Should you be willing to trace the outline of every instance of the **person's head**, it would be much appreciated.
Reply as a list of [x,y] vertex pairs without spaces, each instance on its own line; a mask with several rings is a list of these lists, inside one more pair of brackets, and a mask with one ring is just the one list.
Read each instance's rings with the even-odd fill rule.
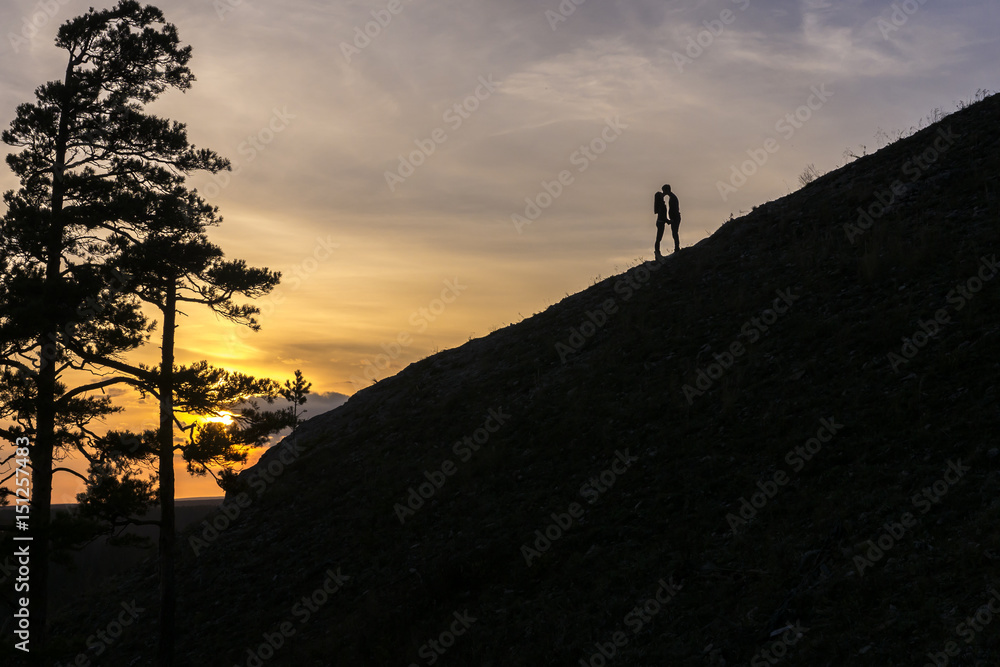
[[668,194],[672,193],[671,192],[671,186],[669,185],[663,185],[662,189],[663,193]]

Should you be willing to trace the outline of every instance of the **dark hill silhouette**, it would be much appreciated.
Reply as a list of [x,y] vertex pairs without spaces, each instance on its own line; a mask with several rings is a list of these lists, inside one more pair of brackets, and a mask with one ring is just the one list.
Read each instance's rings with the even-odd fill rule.
[[[294,434],[304,453],[270,451],[257,468],[276,472],[266,491],[195,557],[188,532],[179,539],[179,664],[192,665],[270,665],[695,665],[773,664],[767,658],[790,665],[914,665],[943,655],[954,664],[999,664],[998,626],[963,627],[1000,586],[998,369],[1000,365],[1000,280],[976,276],[1000,248],[1000,96],[994,96],[731,222],[683,254],[609,278],[518,324],[423,360],[353,396],[343,407],[310,419]],[[57,630],[68,656],[83,649],[85,636],[108,623],[124,598],[155,609],[155,574],[152,565],[108,593],[64,613]],[[145,664],[152,658],[155,612],[142,615],[109,652],[117,664]],[[413,514],[400,510],[414,489],[443,481]]]

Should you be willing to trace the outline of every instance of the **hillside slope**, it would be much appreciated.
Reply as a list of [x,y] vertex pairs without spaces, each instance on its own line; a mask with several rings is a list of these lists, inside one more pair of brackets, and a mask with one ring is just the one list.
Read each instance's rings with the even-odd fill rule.
[[[302,449],[274,449],[250,475],[247,496],[229,500],[236,518],[221,533],[182,537],[179,662],[185,665],[764,665],[915,665],[938,653],[952,665],[1000,664],[1000,623],[968,622],[1000,587],[999,369],[1000,365],[1000,232],[1000,96],[993,97],[725,225],[697,246],[600,282],[527,320],[420,361],[301,426],[294,438]],[[67,613],[62,633],[67,657],[85,649],[84,638],[133,597],[147,610],[109,650],[106,664],[147,664],[155,644],[155,570],[150,567],[102,599]]]

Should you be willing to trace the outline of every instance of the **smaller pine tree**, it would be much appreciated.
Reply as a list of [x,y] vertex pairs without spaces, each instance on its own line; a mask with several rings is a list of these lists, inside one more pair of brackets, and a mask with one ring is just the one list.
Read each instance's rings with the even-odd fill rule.
[[313,383],[306,382],[300,369],[295,370],[295,378],[294,382],[286,380],[283,387],[277,391],[281,396],[292,404],[289,408],[292,418],[293,428],[306,421],[298,415],[306,413],[305,409],[299,412],[299,406],[304,405]]

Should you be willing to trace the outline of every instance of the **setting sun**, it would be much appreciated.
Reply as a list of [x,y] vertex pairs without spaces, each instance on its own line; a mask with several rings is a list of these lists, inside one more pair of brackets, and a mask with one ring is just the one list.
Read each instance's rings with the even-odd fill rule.
[[234,422],[234,414],[227,411],[221,411],[219,415],[201,418],[203,422],[212,423],[220,423],[228,426]]

